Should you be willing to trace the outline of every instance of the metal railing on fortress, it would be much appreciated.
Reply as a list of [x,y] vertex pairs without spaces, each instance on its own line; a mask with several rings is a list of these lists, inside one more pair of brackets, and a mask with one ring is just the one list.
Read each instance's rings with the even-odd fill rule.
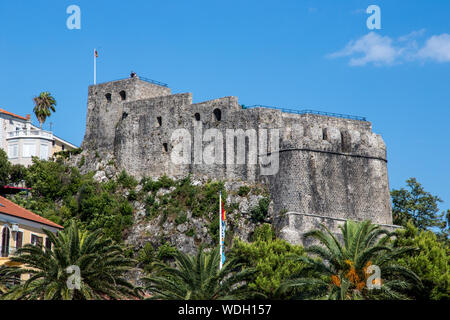
[[[135,78],[136,78],[143,81],[154,84],[160,86],[164,87],[168,87],[168,84],[155,80],[140,76],[136,75]],[[128,77],[126,78],[122,78],[114,80],[115,81],[126,80],[131,78],[132,77]]]
[[168,84],[155,80],[154,80],[147,78],[139,76],[138,77],[139,79],[150,83],[165,87],[168,87]]
[[351,115],[335,113],[326,112],[313,110],[298,110],[283,108],[270,106],[258,105],[254,105],[248,106],[242,105],[243,109],[258,108],[265,108],[279,110],[283,112],[297,114],[313,114],[327,116],[341,118],[355,120],[362,121],[366,121],[368,120],[364,117]]

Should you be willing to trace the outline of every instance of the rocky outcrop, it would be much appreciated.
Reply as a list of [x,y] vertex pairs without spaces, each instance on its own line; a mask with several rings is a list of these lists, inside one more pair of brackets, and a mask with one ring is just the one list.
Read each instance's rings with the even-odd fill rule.
[[[201,244],[209,246],[218,244],[217,233],[219,210],[218,204],[210,211],[194,214],[190,208],[185,211],[170,215],[164,215],[164,211],[170,209],[170,203],[164,204],[164,201],[175,201],[173,195],[176,191],[175,187],[159,189],[156,193],[155,202],[158,206],[158,211],[156,215],[150,216],[146,204],[140,201],[134,201],[133,205],[135,209],[133,226],[126,232],[125,243],[131,246],[136,253],[149,242],[156,249],[162,244],[166,243],[186,253],[194,253]],[[263,222],[271,223],[273,219],[273,206],[270,202],[264,221],[255,221],[251,211],[258,207],[261,199],[267,199],[267,191],[264,186],[238,181],[225,181],[224,190],[228,196],[225,202],[225,207],[227,211],[227,223],[226,242],[230,245],[235,237],[245,241],[249,241],[254,231],[255,227]],[[206,178],[194,180],[190,183],[200,189],[205,185],[212,182]],[[139,185],[136,190],[141,191],[143,185]],[[146,196],[152,196],[152,192],[147,192]],[[185,217],[185,219],[177,219],[177,217]]]

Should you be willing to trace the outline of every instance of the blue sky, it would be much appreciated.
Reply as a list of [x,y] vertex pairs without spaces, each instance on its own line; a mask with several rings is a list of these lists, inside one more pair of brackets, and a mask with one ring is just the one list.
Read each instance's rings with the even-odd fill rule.
[[[99,50],[97,82],[102,82],[126,77],[132,69],[143,76],[168,83],[174,92],[193,92],[194,102],[230,95],[238,96],[241,104],[259,104],[361,115],[373,123],[374,131],[382,135],[387,145],[391,188],[401,188],[407,178],[414,176],[430,191],[445,200],[444,208],[450,208],[449,170],[450,146],[448,123],[450,116],[450,1],[443,0],[425,1],[401,0],[392,1],[327,0],[315,1],[213,1],[66,1],[60,0],[20,1],[3,0],[0,5],[0,108],[23,115],[33,112],[32,97],[42,91],[50,91],[58,101],[57,112],[44,124],[46,129],[52,121],[54,133],[80,146],[85,130],[87,88],[93,81],[93,47]],[[381,8],[381,30],[367,30],[365,8],[373,3]],[[66,8],[73,3],[81,8],[81,30],[68,30]]]

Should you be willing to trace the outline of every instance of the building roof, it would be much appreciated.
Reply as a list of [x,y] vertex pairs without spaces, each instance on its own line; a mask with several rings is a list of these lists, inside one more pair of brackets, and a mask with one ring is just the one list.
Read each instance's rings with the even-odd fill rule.
[[20,218],[49,226],[60,229],[63,229],[63,227],[55,223],[36,214],[24,208],[1,196],[0,197],[0,213]]
[[69,146],[74,149],[76,149],[79,147],[75,145],[53,134],[54,139],[60,141],[60,142],[65,144]]
[[26,118],[15,114],[0,108],[0,113],[6,114],[16,118],[18,118],[26,121],[30,119],[28,117],[28,119]]
[[[28,117],[23,117],[15,114],[13,113],[0,108],[0,114],[2,113],[8,115],[22,120],[29,121],[31,116],[29,115],[26,116]],[[77,146],[59,137],[52,133],[55,140],[57,140],[75,149],[78,148]],[[40,130],[41,128],[33,124],[31,124],[32,127]]]

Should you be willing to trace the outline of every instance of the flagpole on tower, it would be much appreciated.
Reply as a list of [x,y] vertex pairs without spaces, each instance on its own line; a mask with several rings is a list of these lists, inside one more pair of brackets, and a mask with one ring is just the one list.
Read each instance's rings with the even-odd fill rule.
[[219,200],[219,240],[220,255],[219,270],[221,270],[223,265],[222,261],[223,259],[223,248],[222,229],[222,206],[221,193],[220,191]]
[[96,83],[96,65],[97,51],[98,50],[94,49],[94,86]]

